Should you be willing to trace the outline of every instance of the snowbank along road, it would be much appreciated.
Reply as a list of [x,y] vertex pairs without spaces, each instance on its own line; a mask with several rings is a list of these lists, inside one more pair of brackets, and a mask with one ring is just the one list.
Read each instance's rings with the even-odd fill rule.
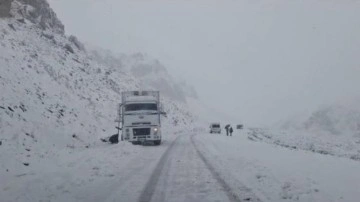
[[[234,137],[228,137],[222,134],[194,134],[186,133],[165,136],[162,146],[135,146],[125,142],[121,142],[117,145],[110,145],[100,144],[94,147],[74,152],[70,154],[60,152],[57,158],[46,160],[38,166],[30,166],[28,171],[20,175],[13,176],[9,174],[0,185],[0,195],[3,201],[134,201],[143,202],[168,201],[172,202],[231,201],[322,201],[358,201],[359,196],[360,178],[357,174],[360,169],[360,165],[357,161],[314,153],[308,151],[292,150],[275,145],[259,142],[255,142],[248,139],[246,131],[234,133]],[[349,186],[338,186],[340,182]]]

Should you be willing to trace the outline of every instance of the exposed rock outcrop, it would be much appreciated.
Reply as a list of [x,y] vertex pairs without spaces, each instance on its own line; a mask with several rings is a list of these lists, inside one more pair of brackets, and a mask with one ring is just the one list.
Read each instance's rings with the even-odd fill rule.
[[82,42],[79,41],[76,36],[71,35],[69,38],[69,42],[70,41],[80,50],[85,51],[85,48]]
[[[13,0],[11,4],[10,15],[14,17],[19,19],[23,18],[28,20],[35,24],[39,25],[44,31],[49,29],[55,32],[60,34],[64,34],[65,30],[64,31],[64,26],[60,20],[58,19],[56,14],[50,7],[49,3],[45,0]],[[8,1],[10,0],[5,0]]]
[[0,3],[0,18],[3,17],[10,17],[10,12],[11,4],[12,0],[1,0]]

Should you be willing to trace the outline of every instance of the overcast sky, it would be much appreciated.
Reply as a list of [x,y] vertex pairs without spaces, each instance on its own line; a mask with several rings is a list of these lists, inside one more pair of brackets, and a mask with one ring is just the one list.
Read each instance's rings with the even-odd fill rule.
[[54,0],[48,0],[65,25],[67,34],[74,34],[84,41],[120,53],[144,52],[160,60],[174,76],[179,76],[195,87],[201,100],[209,106],[235,117],[240,121],[254,125],[272,123],[298,113],[309,112],[321,106],[355,98],[360,96],[360,2],[355,0],[202,0]]

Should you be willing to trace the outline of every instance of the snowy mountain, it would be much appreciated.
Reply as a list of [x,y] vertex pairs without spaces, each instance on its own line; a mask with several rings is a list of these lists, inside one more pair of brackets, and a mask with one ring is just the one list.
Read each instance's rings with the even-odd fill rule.
[[163,95],[172,99],[183,103],[187,103],[187,98],[197,98],[197,93],[193,87],[189,85],[184,81],[180,82],[175,79],[172,75],[170,75],[165,66],[158,60],[152,58],[145,54],[141,53],[137,53],[129,55],[123,54],[116,56],[112,53],[98,48],[87,48],[92,57],[94,57],[97,61],[101,61],[111,67],[119,69],[139,79],[140,88],[145,88],[145,89],[150,87],[161,91]]
[[[191,129],[194,117],[187,107],[184,101],[189,95],[185,93],[180,84],[174,84],[166,70],[158,61],[150,59],[143,59],[138,56],[125,56],[112,62],[106,58],[100,59],[91,52],[87,52],[81,42],[74,36],[65,36],[64,26],[45,0],[15,0],[8,7],[9,0],[0,5],[1,16],[8,16],[0,19],[0,135],[0,158],[2,162],[9,162],[0,166],[1,172],[11,168],[21,169],[24,163],[29,163],[35,159],[52,156],[61,150],[67,150],[77,148],[86,148],[96,145],[101,137],[112,135],[116,132],[114,121],[116,117],[117,105],[120,101],[120,93],[127,90],[152,89],[164,91],[162,98],[168,117],[163,119],[164,130],[169,133],[186,128]],[[141,74],[141,69],[153,71],[152,75],[161,71],[156,78],[151,79],[145,74]],[[155,82],[163,77],[167,77],[157,83]]]
[[351,103],[338,103],[333,105],[323,106],[308,115],[296,116],[290,118],[286,121],[279,124],[279,128],[287,130],[295,130],[306,131],[310,133],[315,133],[319,135],[329,135],[355,137],[360,137],[360,109],[357,105],[355,101]]
[[327,155],[348,158],[353,160],[360,161],[360,152],[359,148],[360,140],[360,109],[358,106],[358,102],[354,100],[355,101],[342,101],[336,104],[321,107],[310,114],[305,113],[288,119],[272,129],[256,128],[252,128],[248,134],[249,139],[256,141],[261,141],[287,148],[294,149],[299,149]]
[[313,131],[323,131],[333,135],[342,135],[355,136],[360,137],[360,108],[352,108],[348,106],[334,105],[336,106],[332,106],[324,107],[318,110],[311,115],[304,123],[306,130]]

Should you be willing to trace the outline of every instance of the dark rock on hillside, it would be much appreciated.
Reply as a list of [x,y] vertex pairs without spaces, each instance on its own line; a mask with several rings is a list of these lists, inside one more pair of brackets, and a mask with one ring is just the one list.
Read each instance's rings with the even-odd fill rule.
[[74,49],[70,46],[72,45],[66,44],[64,47],[66,51],[71,52],[69,53],[74,53]]
[[70,41],[80,50],[85,51],[85,46],[77,39],[78,38],[72,35],[69,37],[69,41]]
[[[30,21],[35,24],[39,25],[44,31],[49,29],[57,33],[61,34],[65,34],[64,26],[60,20],[58,19],[56,14],[50,7],[49,3],[45,0],[1,0],[1,2],[6,2],[0,6],[0,12],[1,12],[0,16],[12,16],[18,18],[23,18],[20,20],[26,19]],[[11,5],[11,8],[8,6]]]
[[10,17],[10,12],[11,4],[12,0],[1,0],[0,3],[0,18],[3,17]]
[[13,24],[8,24],[8,25],[13,31],[17,31],[16,30]]

